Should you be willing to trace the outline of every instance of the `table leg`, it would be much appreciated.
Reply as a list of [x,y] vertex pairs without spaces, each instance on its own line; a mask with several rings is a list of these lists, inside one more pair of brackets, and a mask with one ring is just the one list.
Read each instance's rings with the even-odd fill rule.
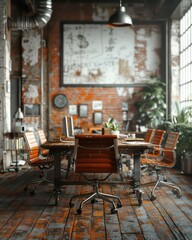
[[16,160],[15,171],[18,172],[19,171],[18,162],[18,156],[17,155],[18,153],[16,149],[15,154],[16,152],[16,157],[15,162]]
[[134,191],[136,194],[138,201],[139,205],[143,204],[142,203],[142,196],[143,192],[140,188],[141,171],[140,164],[140,154],[134,154],[134,174],[133,178],[134,176],[133,182],[134,180],[133,185]]
[[53,154],[54,158],[54,191],[55,201],[55,205],[58,205],[58,203],[61,193],[61,188],[60,190],[61,184],[61,153],[57,152]]

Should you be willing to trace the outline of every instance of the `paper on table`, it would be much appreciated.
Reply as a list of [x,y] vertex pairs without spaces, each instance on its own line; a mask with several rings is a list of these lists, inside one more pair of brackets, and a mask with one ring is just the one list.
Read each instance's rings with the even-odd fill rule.
[[125,134],[120,133],[119,136],[119,138],[127,138],[127,135]]
[[137,144],[138,146],[138,144],[141,145],[141,144],[146,145],[146,143],[141,141],[142,142],[138,141],[129,141],[131,142],[128,141],[126,142],[122,142],[122,144],[133,145]]
[[68,140],[60,140],[60,142],[65,143],[74,143],[74,141]]

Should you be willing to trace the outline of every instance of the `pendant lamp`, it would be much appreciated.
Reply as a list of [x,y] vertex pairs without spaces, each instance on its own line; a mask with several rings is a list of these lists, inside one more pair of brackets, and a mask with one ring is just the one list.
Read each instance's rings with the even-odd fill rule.
[[15,119],[18,120],[22,120],[24,116],[23,115],[22,110],[21,112],[21,108],[18,108],[18,110],[15,115]]
[[120,5],[117,9],[115,13],[110,17],[108,23],[110,26],[117,27],[127,27],[132,26],[132,20],[130,16],[126,13],[126,10],[124,6],[122,6],[121,0],[120,1]]

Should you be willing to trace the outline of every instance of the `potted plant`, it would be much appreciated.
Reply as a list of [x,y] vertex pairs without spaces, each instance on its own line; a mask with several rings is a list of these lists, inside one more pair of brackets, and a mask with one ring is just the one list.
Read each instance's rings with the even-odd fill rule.
[[109,118],[107,122],[106,121],[105,126],[108,130],[109,128],[112,135],[113,134],[119,136],[119,131],[120,127],[119,126],[113,118]]
[[181,169],[184,173],[188,173],[192,174],[192,107],[188,107],[182,108],[180,104],[176,102],[176,114],[172,115],[170,118],[170,120],[165,122],[170,130],[172,131],[179,132],[180,134],[179,139],[176,150],[177,158],[177,162],[176,167]]
[[151,128],[155,128],[159,125],[161,125],[163,121],[164,123],[166,110],[165,95],[165,83],[161,81],[158,77],[154,76],[151,76],[151,82],[145,86],[138,92],[134,94],[134,97],[137,98],[134,104],[137,110],[137,114],[135,115],[136,119],[136,123],[140,126],[146,126]]

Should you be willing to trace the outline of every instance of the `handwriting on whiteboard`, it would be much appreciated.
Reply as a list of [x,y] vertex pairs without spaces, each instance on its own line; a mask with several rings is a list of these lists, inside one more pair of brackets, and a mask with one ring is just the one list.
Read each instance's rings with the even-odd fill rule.
[[160,29],[158,25],[140,26],[138,25],[134,28],[111,28],[104,24],[67,24],[63,24],[63,43],[62,75],[63,83],[71,85],[76,84],[86,85],[89,84],[114,84],[143,83],[150,75],[158,73],[160,68],[160,50],[161,46]]

